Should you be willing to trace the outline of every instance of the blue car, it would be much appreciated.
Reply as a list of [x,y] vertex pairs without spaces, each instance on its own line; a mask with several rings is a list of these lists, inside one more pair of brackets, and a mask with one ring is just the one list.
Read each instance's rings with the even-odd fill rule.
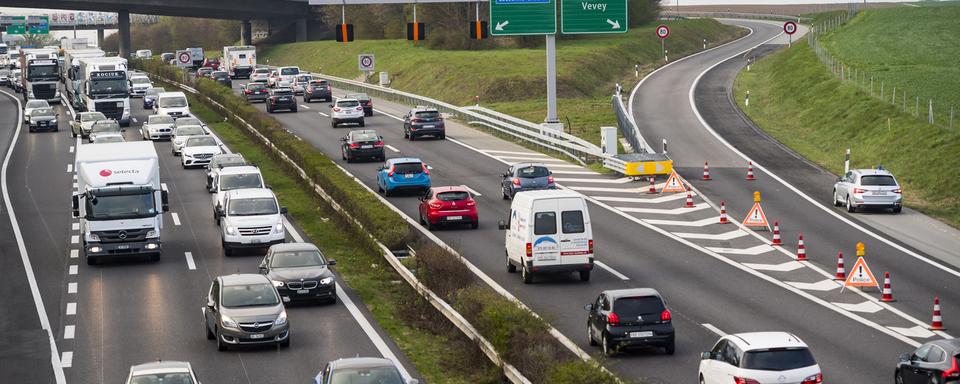
[[431,188],[431,182],[428,166],[419,159],[415,158],[396,158],[387,160],[384,164],[378,171],[377,175],[378,191],[387,196],[397,191],[415,191],[422,193]]
[[152,109],[158,97],[158,92],[164,92],[163,88],[154,87],[146,90],[143,96],[143,109]]

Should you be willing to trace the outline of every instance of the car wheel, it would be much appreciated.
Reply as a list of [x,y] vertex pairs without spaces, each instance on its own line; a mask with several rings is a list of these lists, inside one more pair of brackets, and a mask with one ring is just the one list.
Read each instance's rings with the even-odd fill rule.
[[383,189],[383,194],[385,197],[389,197],[391,192],[385,186]]
[[587,270],[583,270],[585,271],[579,271],[579,277],[581,282],[589,282],[591,273],[591,271]]
[[403,138],[409,138],[409,132],[405,129],[404,128],[403,134]]
[[507,193],[505,188],[501,188],[502,195],[502,199],[505,200],[509,200],[510,198]]
[[440,134],[438,137],[438,139],[443,140],[445,139],[445,134]]
[[232,249],[228,247],[224,244],[223,247],[224,255],[227,256],[232,256],[234,252],[233,251]]
[[856,212],[856,207],[851,203],[851,199],[849,195],[846,198],[846,208],[847,212],[853,213]]
[[338,124],[334,121],[332,121],[331,124],[332,128],[337,128],[338,126]]
[[509,257],[509,256],[505,250],[506,258],[507,273],[515,273],[516,271],[516,266],[511,263]]
[[590,346],[597,346],[598,344],[594,338],[589,324],[588,322],[586,329],[587,329],[587,334],[588,342]]
[[422,215],[422,213],[421,213],[417,216],[419,216],[419,223],[422,225],[426,224],[426,223]]
[[362,120],[359,122],[359,126],[361,127],[365,127],[365,122],[366,121]]
[[206,316],[204,319],[204,325],[206,336],[206,337],[208,340],[212,340],[216,337],[206,324]]
[[602,334],[601,337],[601,345],[604,355],[608,356],[608,357],[612,356],[616,353],[616,349],[615,346],[611,346],[609,341],[607,338],[606,334]]
[[74,138],[78,137],[77,136],[76,132],[72,130],[71,131],[71,136]]
[[675,341],[671,340],[668,345],[667,344],[664,348],[667,355],[674,355],[675,353]]
[[530,284],[533,282],[533,278],[532,274],[528,271],[527,267],[525,265],[521,267],[521,274],[522,280],[524,284]]
[[899,370],[895,372],[895,383],[898,384],[903,384],[903,380],[901,376],[900,372]]
[[842,204],[838,198],[837,192],[835,188],[833,191],[833,202],[835,207],[840,207]]
[[471,228],[473,229],[477,229],[479,226],[479,222],[477,221],[473,221],[471,224]]
[[226,351],[228,347],[226,343],[223,340],[220,333],[218,328],[215,333],[215,335],[217,342],[217,347],[218,351]]
[[901,213],[902,209],[902,206],[896,206],[892,208],[892,212],[895,214],[897,214]]

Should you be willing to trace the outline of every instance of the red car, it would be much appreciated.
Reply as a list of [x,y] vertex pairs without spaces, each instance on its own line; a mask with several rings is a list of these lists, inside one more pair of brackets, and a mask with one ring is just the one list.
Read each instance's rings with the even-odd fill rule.
[[431,230],[440,225],[447,224],[468,224],[474,229],[478,228],[479,223],[476,202],[468,189],[464,186],[431,187],[420,199],[419,211],[420,223],[425,225]]

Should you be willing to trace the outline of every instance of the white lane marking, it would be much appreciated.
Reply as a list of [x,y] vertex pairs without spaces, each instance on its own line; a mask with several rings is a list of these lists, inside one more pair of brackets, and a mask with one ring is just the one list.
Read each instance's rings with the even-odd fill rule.
[[936,336],[936,334],[921,326],[916,326],[909,328],[904,328],[898,327],[888,326],[888,328],[906,336],[910,337],[919,338],[928,338]]
[[[686,197],[686,194],[677,193],[679,194],[661,195],[660,197],[642,198],[619,197],[605,196],[590,196],[600,201],[632,203],[651,204],[657,204],[665,202],[683,199]],[[691,193],[693,197],[697,194]]]
[[592,171],[578,171],[556,170],[551,170],[552,175],[553,174],[559,174],[580,175],[589,175],[598,176],[601,174],[600,173]]
[[172,219],[174,223],[175,226],[180,226],[181,224],[178,214],[176,212],[172,212],[174,213],[171,213]]
[[77,303],[73,302],[68,302],[66,308],[66,315],[76,315]]
[[694,212],[705,209],[710,208],[709,204],[698,204],[693,207],[681,207],[670,209],[648,208],[620,207],[615,208],[624,212],[637,213],[659,214],[670,215],[680,215],[691,212]]
[[68,274],[71,275],[77,275],[78,273],[78,265],[69,265],[68,270]]
[[138,123],[138,120],[134,117],[132,118],[131,119],[133,123]]
[[586,192],[596,192],[619,193],[644,193],[649,189],[641,188],[620,188],[598,187],[574,186],[564,186],[570,189],[577,191]]
[[73,173],[73,164],[67,164],[67,173]]
[[394,152],[401,152],[398,149],[390,145],[386,145],[384,146]]
[[78,183],[74,182],[72,185],[73,190],[76,191],[78,187]]
[[63,368],[67,368],[72,367],[73,353],[73,352],[68,351],[64,351],[62,357],[60,360],[61,361],[61,365]]
[[631,280],[627,276],[617,271],[611,267],[604,263],[600,261],[595,261],[594,263],[602,268],[606,270],[618,278],[622,280]]
[[311,108],[305,105],[301,104],[299,106],[302,108],[306,109],[310,109]]
[[69,149],[69,153],[74,153],[75,149],[75,146],[70,146]]
[[78,258],[79,251],[75,249],[71,249],[69,255],[70,258]]
[[703,323],[702,326],[707,329],[721,337],[725,336],[726,334],[718,328],[713,325],[709,323]]
[[80,229],[79,227],[79,223],[75,222],[73,224],[72,222],[71,229],[74,231],[76,231]]
[[77,175],[74,173],[72,176],[73,181],[76,181],[77,179]]
[[536,162],[545,163],[549,166],[553,166],[553,162],[564,164],[566,164],[566,161],[554,158],[544,157],[537,157],[515,156],[498,156],[499,158],[506,159],[510,159],[504,161],[513,162],[520,162],[524,160],[532,162]]
[[743,265],[756,270],[768,271],[783,272],[787,272],[795,270],[804,267],[803,264],[796,261],[788,261],[783,263],[777,264],[770,264],[748,263],[743,263]]
[[78,285],[78,283],[74,282],[70,282],[72,283],[68,283],[68,294],[73,294],[77,293]]
[[73,325],[66,325],[64,329],[64,339],[73,339],[75,336],[75,326]]
[[785,282],[785,283],[793,286],[800,289],[818,291],[829,291],[834,290],[840,288],[840,283],[834,280],[825,279],[814,283],[798,282]]
[[654,225],[671,226],[694,227],[702,227],[710,225],[719,223],[719,218],[715,217],[712,217],[694,221],[670,220],[663,220],[641,219],[648,224]]
[[189,270],[194,270],[197,268],[196,267],[192,253],[193,252],[185,252],[185,257],[187,265]]
[[382,111],[378,109],[373,109],[374,111],[386,116],[394,119],[400,121],[404,121],[402,118],[398,117],[386,112]]
[[169,191],[167,187],[167,184],[165,183],[161,183],[161,189],[165,191]]
[[739,229],[735,229],[735,230],[728,232],[720,234],[713,234],[691,233],[683,233],[675,232],[674,235],[684,238],[689,239],[716,240],[730,240],[745,236],[748,236],[748,233],[744,231]]
[[712,247],[704,247],[708,250],[717,253],[724,254],[747,255],[758,255],[769,252],[775,250],[772,246],[765,244],[761,244],[753,247],[741,249],[741,248]]
[[464,186],[473,196],[478,197],[483,196],[483,195],[475,190],[468,186],[464,185]]
[[588,183],[611,184],[623,184],[632,182],[634,180],[632,178],[626,177],[616,179],[600,178],[572,178],[558,177],[554,180],[558,182],[572,183]]
[[550,156],[543,154],[535,152],[520,152],[514,151],[492,150],[480,150],[483,152],[489,154],[499,154],[516,155],[533,156],[537,156],[550,158]]
[[331,117],[327,114],[322,112],[318,112],[318,114],[322,116],[330,118],[328,117]]
[[77,235],[72,235],[71,238],[71,244],[78,244],[79,242],[79,236]]
[[831,303],[842,308],[846,310],[854,312],[869,313],[875,313],[883,309],[882,307],[871,301],[864,301],[864,302],[857,304],[841,303],[837,302]]

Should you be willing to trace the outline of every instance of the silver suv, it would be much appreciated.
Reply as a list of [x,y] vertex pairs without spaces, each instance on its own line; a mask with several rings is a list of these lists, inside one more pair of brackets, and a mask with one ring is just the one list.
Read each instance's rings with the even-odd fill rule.
[[157,361],[136,365],[131,367],[126,384],[159,383],[200,384],[189,362],[171,361]]
[[216,339],[218,350],[223,351],[233,345],[274,344],[285,347],[289,347],[289,326],[286,312],[274,285],[266,276],[258,274],[233,274],[216,278],[212,283],[208,293],[207,305],[202,308],[204,319],[205,332],[208,339]]
[[845,205],[848,212],[854,212],[859,208],[891,208],[894,213],[899,213],[902,209],[902,189],[892,174],[881,168],[876,169],[860,169],[850,170],[835,183],[833,191],[833,197],[834,205],[838,207]]

